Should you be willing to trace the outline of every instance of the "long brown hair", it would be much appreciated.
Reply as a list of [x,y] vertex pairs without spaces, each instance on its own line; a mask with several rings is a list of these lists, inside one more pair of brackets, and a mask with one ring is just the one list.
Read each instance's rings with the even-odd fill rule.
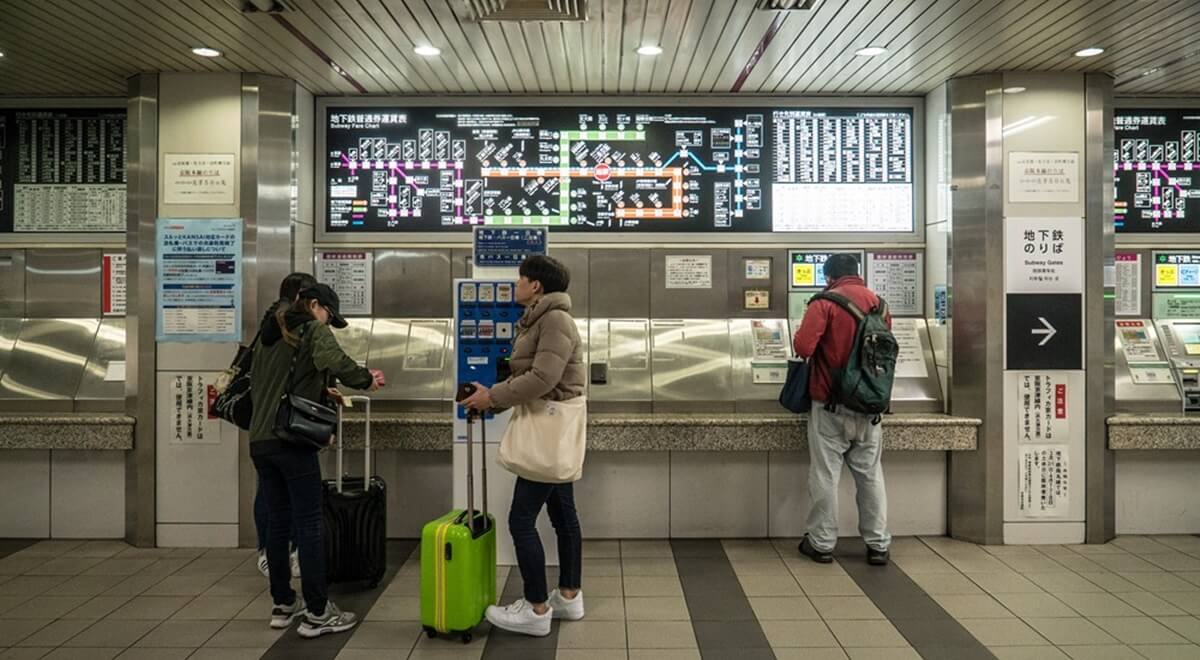
[[313,299],[301,297],[297,299],[289,306],[280,306],[275,313],[275,319],[282,333],[285,342],[294,348],[298,346],[300,338],[298,334],[292,332],[287,326],[286,317],[290,312],[303,313],[313,318],[316,318],[312,315],[310,303]]

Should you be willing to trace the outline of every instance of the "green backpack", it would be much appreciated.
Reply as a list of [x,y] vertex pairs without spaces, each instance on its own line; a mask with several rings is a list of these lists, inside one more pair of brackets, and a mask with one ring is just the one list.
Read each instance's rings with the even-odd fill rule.
[[826,299],[838,305],[854,317],[857,323],[856,335],[848,361],[844,369],[831,369],[832,388],[830,405],[841,405],[858,412],[876,416],[872,423],[878,423],[881,414],[888,411],[899,349],[898,344],[886,321],[888,310],[886,302],[880,297],[878,305],[866,313],[845,296],[832,292],[821,292],[811,299]]

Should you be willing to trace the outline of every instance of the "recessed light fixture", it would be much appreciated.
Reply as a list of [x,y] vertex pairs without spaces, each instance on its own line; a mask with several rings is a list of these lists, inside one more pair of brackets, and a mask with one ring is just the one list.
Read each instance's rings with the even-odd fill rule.
[[1075,52],[1074,55],[1078,57],[1090,57],[1098,55],[1104,52],[1104,48],[1098,47],[1088,47]]
[[1007,94],[1015,94],[1025,92],[1027,87],[1017,86],[1003,88],[1003,92]]
[[0,52],[0,58],[3,58],[4,57],[4,53],[2,52]]
[[414,52],[419,55],[425,57],[434,57],[441,54],[441,49],[431,45],[422,45],[414,47]]
[[212,58],[222,56],[221,52],[215,49],[207,47],[195,47],[190,50],[195,54],[200,56]]
[[861,48],[855,51],[855,55],[869,57],[883,54],[887,52],[886,48],[878,46],[870,46],[868,47]]
[[640,47],[636,51],[639,55],[648,56],[656,56],[661,54],[663,50],[659,45],[644,45]]

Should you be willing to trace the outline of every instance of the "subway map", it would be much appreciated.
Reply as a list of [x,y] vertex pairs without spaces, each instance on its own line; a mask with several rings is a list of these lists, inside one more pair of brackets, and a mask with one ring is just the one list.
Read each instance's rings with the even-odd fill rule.
[[1179,233],[1200,231],[1200,147],[1197,143],[1197,134],[1200,129],[1200,110],[1122,109],[1114,112],[1115,168],[1114,226],[1117,232]]

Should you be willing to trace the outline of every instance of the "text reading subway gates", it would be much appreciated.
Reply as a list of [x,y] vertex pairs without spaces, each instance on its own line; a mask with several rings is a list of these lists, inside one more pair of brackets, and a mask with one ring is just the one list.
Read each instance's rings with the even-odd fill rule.
[[426,232],[463,230],[472,225],[550,225],[555,231],[736,232],[910,232],[914,226],[913,115],[910,109],[847,109],[647,108],[634,110],[561,108],[475,109],[332,107],[326,113],[326,229],[331,232]]

